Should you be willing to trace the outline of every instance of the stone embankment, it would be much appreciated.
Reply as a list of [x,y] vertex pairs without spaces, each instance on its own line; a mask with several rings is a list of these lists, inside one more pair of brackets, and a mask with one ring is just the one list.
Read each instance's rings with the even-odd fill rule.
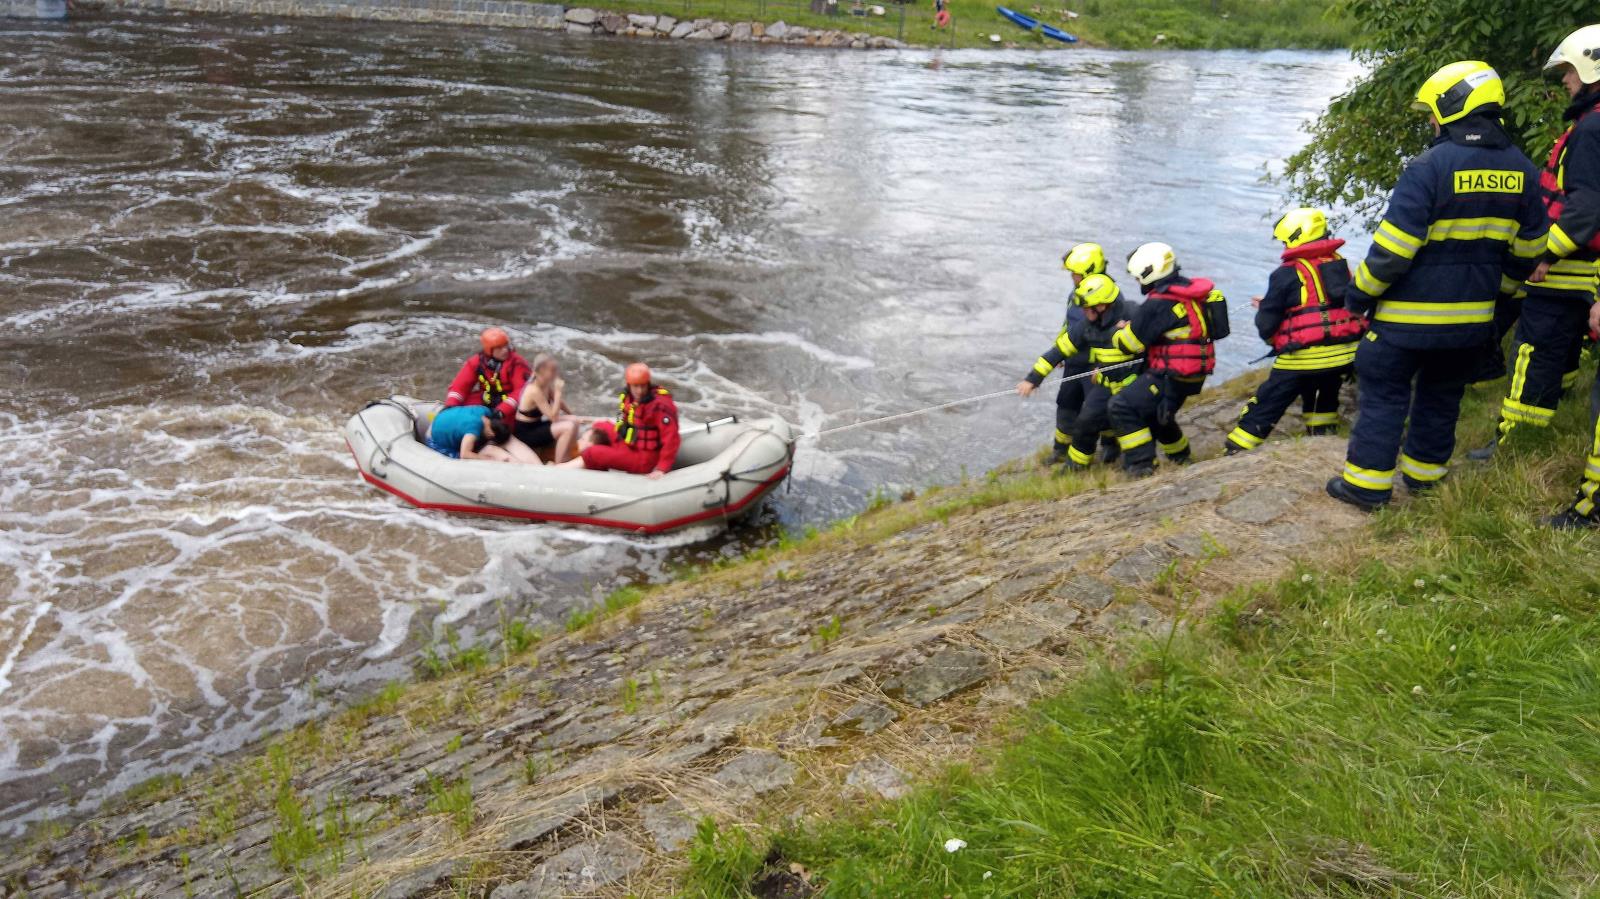
[[[284,895],[525,897],[669,895],[699,821],[709,817],[725,828],[833,812],[845,804],[898,796],[918,777],[967,758],[1014,709],[1080,669],[1091,654],[1169,627],[1243,584],[1278,579],[1298,559],[1319,558],[1362,524],[1362,516],[1322,495],[1322,482],[1342,462],[1343,440],[1317,438],[1269,445],[1253,454],[1204,461],[1139,482],[1084,476],[1064,498],[983,505],[958,488],[885,510],[794,550],[655,591],[643,603],[578,633],[546,639],[495,669],[418,685],[277,741],[211,773],[146,792],[81,823],[49,828],[5,854],[0,883],[31,897]],[[1204,411],[1208,444],[1237,408],[1221,401]]]
[[578,34],[602,34],[641,38],[667,38],[694,41],[723,41],[742,43],[778,44],[857,49],[897,49],[904,45],[891,38],[834,30],[818,30],[789,25],[782,21],[768,25],[758,22],[729,23],[710,19],[681,20],[669,15],[624,14],[580,7],[567,9],[564,14],[567,32]]

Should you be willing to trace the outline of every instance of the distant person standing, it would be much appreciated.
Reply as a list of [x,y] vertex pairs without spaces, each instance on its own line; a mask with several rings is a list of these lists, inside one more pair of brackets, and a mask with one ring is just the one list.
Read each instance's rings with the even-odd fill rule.
[[444,406],[479,405],[499,410],[503,421],[514,421],[518,399],[531,376],[531,368],[525,359],[514,351],[508,333],[499,327],[489,327],[480,333],[481,351],[470,356],[463,364],[450,386],[444,402]]
[[[1600,25],[1590,25],[1573,32],[1557,47],[1546,64],[1546,72],[1558,74],[1572,101],[1564,115],[1572,123],[1553,148],[1542,181],[1550,224],[1546,255],[1529,280],[1536,287],[1558,287],[1566,283],[1580,289],[1568,289],[1566,302],[1581,305],[1583,276],[1587,273],[1589,307],[1586,322],[1591,331],[1600,329],[1600,304],[1592,303],[1600,257]],[[1573,504],[1561,513],[1546,519],[1546,523],[1557,528],[1600,527],[1596,506],[1600,485],[1600,417],[1595,417],[1582,483]],[[1600,413],[1600,376],[1591,390],[1591,414]]]
[[1325,484],[1329,496],[1370,511],[1390,502],[1397,465],[1405,486],[1415,492],[1434,487],[1447,473],[1463,393],[1494,336],[1496,301],[1512,292],[1532,271],[1540,249],[1531,249],[1547,228],[1534,165],[1513,143],[1501,123],[1506,93],[1497,71],[1482,61],[1461,61],[1443,67],[1421,84],[1414,102],[1428,111],[1436,136],[1431,146],[1402,170],[1366,258],[1356,270],[1344,304],[1352,313],[1370,317],[1371,324],[1356,353],[1359,414],[1351,433],[1343,472]]
[[935,14],[935,24],[929,27],[943,30],[948,26],[951,18],[948,8],[947,0],[935,0],[934,6]]

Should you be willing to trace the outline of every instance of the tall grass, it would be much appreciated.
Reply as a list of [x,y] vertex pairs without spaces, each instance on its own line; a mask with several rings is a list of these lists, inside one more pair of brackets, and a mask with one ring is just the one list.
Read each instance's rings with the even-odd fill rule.
[[[1014,740],[974,766],[955,768],[902,800],[767,835],[772,856],[807,866],[830,898],[880,896],[1575,896],[1600,894],[1600,574],[1594,563],[1600,535],[1549,532],[1534,521],[1567,500],[1581,463],[1584,409],[1571,399],[1553,432],[1536,435],[1486,469],[1458,469],[1438,494],[1380,514],[1344,564],[1291,571],[1277,584],[1242,591],[1172,642],[1143,647],[1122,663],[1103,662],[1090,675],[1025,713]],[[739,896],[765,853],[740,846],[720,856],[710,842],[698,848],[687,884],[692,895]],[[1487,438],[1497,391],[1475,391],[1463,418],[1464,444]],[[952,837],[967,844],[954,853],[943,848]]]

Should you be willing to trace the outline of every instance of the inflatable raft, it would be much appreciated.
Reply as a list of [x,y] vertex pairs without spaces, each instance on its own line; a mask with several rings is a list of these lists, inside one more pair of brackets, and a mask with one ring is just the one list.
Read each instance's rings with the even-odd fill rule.
[[727,521],[752,513],[763,498],[788,475],[793,457],[795,436],[790,425],[778,418],[743,423],[732,416],[701,424],[680,418],[681,446],[674,469],[659,479],[617,472],[453,459],[436,452],[424,442],[427,426],[442,404],[397,396],[371,403],[351,418],[345,429],[346,441],[364,480],[416,506],[451,512],[618,528],[640,533],[659,533],[699,523]]

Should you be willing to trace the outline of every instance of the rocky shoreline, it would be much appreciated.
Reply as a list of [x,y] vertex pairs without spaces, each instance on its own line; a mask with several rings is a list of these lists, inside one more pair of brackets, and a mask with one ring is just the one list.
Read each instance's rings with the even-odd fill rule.
[[797,45],[846,49],[899,49],[905,46],[901,42],[887,37],[834,30],[820,30],[790,25],[782,21],[767,25],[760,22],[746,21],[730,23],[712,19],[681,20],[670,15],[626,14],[583,7],[566,9],[563,18],[568,33],[590,35],[599,34],[639,38],[665,38],[678,40]]

